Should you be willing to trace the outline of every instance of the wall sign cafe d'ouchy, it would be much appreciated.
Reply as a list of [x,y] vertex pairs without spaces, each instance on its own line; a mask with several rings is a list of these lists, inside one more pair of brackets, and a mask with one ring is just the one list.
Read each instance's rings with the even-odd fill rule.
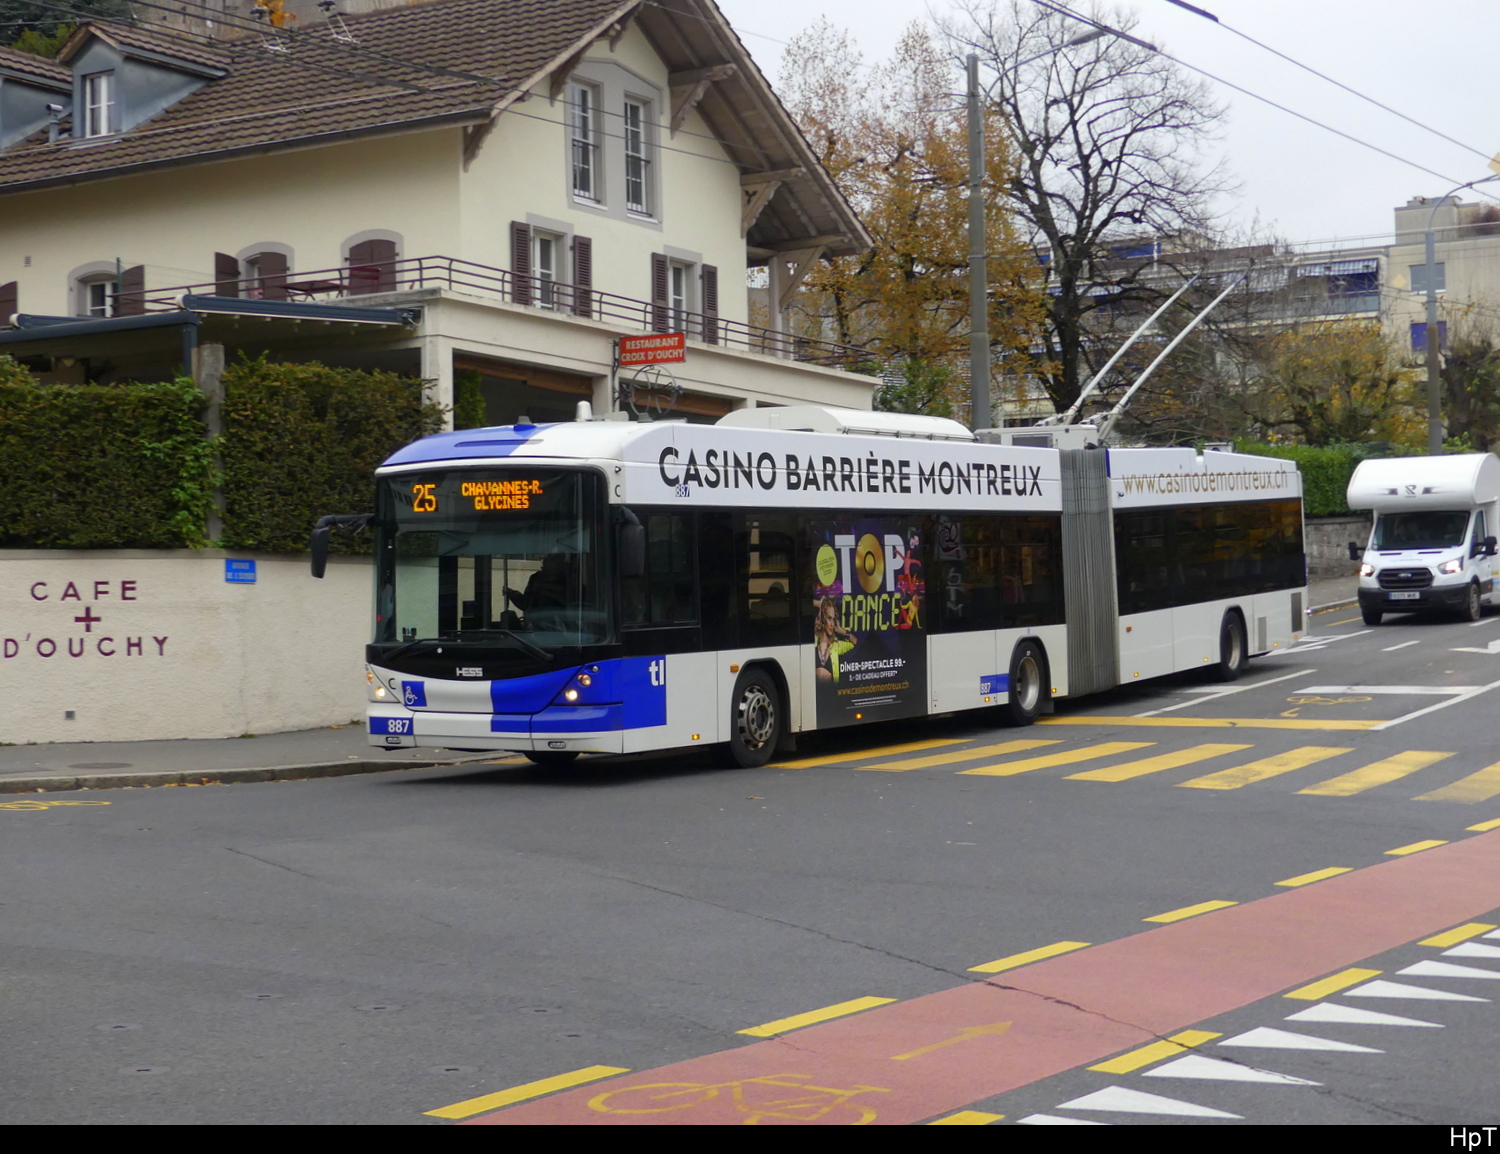
[[138,579],[57,582],[39,580],[31,583],[29,593],[32,601],[45,604],[51,612],[45,614],[45,623],[32,630],[16,630],[0,639],[0,658],[9,659],[67,657],[164,656],[169,637],[148,635],[114,636],[107,624],[110,608],[121,603],[139,601]]

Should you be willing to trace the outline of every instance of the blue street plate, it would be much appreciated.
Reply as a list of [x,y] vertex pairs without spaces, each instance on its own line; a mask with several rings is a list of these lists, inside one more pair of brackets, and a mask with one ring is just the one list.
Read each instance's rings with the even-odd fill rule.
[[369,718],[370,724],[369,732],[373,735],[411,735],[413,731],[413,722],[411,718],[381,717]]

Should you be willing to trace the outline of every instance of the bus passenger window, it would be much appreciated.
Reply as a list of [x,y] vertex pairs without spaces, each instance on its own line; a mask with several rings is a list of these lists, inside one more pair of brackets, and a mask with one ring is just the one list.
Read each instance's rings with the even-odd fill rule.
[[797,614],[794,610],[794,590],[795,523],[789,514],[741,514],[736,535],[741,602],[741,640],[743,644],[795,644]]
[[645,576],[623,582],[624,623],[628,626],[691,624],[698,620],[695,581],[694,547],[687,516],[674,514],[652,514],[643,518],[647,536]]

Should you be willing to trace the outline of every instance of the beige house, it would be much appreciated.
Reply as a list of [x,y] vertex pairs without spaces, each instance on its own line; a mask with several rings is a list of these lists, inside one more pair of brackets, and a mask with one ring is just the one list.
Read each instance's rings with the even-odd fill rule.
[[[227,12],[209,31],[104,23],[82,26],[52,63],[0,49],[0,349],[58,380],[136,379],[176,372],[197,346],[391,369],[429,379],[436,399],[451,404],[455,371],[478,371],[490,421],[569,419],[579,399],[602,411],[620,406],[610,386],[616,339],[634,332],[686,332],[688,357],[651,397],[678,416],[709,421],[734,408],[808,401],[869,408],[872,378],[845,371],[851,351],[789,335],[776,306],[763,327],[749,324],[746,282],[751,267],[765,266],[778,307],[790,301],[802,274],[821,256],[861,251],[870,239],[711,0],[433,0],[279,30]],[[621,369],[621,391],[651,384]]]

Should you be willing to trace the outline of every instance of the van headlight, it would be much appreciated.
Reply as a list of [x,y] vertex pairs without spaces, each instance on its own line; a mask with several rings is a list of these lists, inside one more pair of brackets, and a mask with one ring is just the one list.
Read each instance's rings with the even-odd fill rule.
[[1367,563],[1362,563],[1359,570],[1359,577],[1364,578],[1373,577],[1375,573],[1374,565]]
[[1439,564],[1438,569],[1440,573],[1449,575],[1461,573],[1464,567],[1462,559],[1450,559]]

